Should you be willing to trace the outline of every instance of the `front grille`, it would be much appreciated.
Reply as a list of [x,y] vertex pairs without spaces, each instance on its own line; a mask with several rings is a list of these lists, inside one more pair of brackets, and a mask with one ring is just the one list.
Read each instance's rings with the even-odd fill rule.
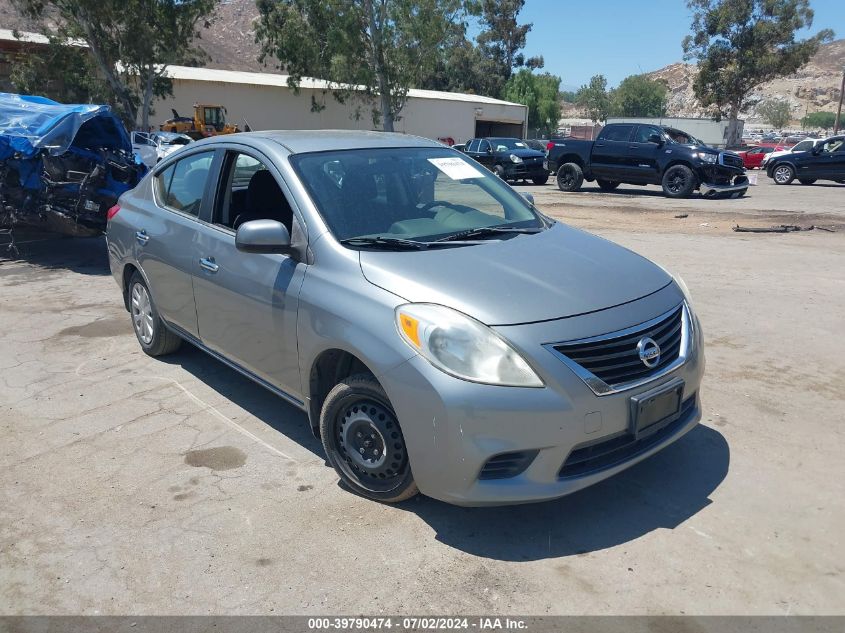
[[687,423],[690,415],[695,406],[696,397],[694,393],[683,401],[679,415],[673,415],[665,421],[658,422],[650,427],[648,436],[638,438],[627,432],[604,441],[572,450],[558,473],[558,478],[571,478],[606,469],[628,460],[662,442]]
[[720,153],[721,163],[726,166],[743,168],[744,164],[742,159],[739,155],[726,152]]
[[522,473],[530,464],[539,452],[536,449],[531,451],[521,451],[505,453],[490,458],[485,464],[480,473],[478,478],[482,480],[501,479],[513,477]]
[[[626,383],[645,380],[661,372],[680,357],[683,334],[683,303],[667,315],[643,328],[626,331],[623,335],[582,342],[565,343],[552,346],[556,351],[608,385],[613,388]],[[637,345],[646,336],[656,342],[660,349],[659,362],[653,367],[648,367],[640,358]]]

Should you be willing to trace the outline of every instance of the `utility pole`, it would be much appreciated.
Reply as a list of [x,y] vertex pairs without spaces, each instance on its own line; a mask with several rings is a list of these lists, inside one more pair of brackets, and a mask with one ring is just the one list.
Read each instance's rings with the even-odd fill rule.
[[840,89],[840,94],[838,107],[837,114],[834,127],[834,135],[838,134],[839,129],[841,121],[841,116],[843,101],[844,96],[845,98],[845,68],[843,68],[843,75],[841,84]]

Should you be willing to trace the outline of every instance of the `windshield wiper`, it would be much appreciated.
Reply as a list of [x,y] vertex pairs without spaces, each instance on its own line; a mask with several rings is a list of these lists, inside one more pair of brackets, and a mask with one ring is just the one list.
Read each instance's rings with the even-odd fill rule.
[[479,227],[463,231],[434,240],[435,244],[437,242],[455,241],[467,239],[486,237],[502,234],[532,234],[537,233],[543,230],[542,228],[525,228],[502,226],[490,226],[486,227]]
[[423,249],[428,248],[429,243],[400,238],[376,236],[374,237],[356,237],[340,240],[341,244],[352,246],[360,246],[390,249],[388,248],[409,249]]

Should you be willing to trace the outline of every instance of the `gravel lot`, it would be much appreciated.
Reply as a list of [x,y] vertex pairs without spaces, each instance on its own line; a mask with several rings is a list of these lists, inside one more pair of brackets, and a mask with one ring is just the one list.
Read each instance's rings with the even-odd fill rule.
[[[420,497],[395,508],[367,501],[341,490],[302,414],[191,346],[162,361],[141,353],[106,263],[102,241],[20,235],[21,258],[0,261],[0,614],[447,613],[504,614],[845,614],[843,415],[845,408],[845,186],[777,187],[762,181],[745,199],[669,201],[651,188],[622,188],[615,194],[562,194],[554,187],[525,186],[545,211],[639,251],[682,275],[690,287],[708,339],[703,424],[663,453],[610,480],[557,502],[513,508],[461,509]],[[781,235],[733,234],[731,224],[762,226],[784,223],[825,225],[841,229]]]

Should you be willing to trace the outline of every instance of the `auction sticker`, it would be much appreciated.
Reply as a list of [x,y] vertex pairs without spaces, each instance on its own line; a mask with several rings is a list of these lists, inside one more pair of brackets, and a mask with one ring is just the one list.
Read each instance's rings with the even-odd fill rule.
[[428,161],[447,176],[454,180],[459,180],[484,177],[484,173],[460,158],[429,158]]

